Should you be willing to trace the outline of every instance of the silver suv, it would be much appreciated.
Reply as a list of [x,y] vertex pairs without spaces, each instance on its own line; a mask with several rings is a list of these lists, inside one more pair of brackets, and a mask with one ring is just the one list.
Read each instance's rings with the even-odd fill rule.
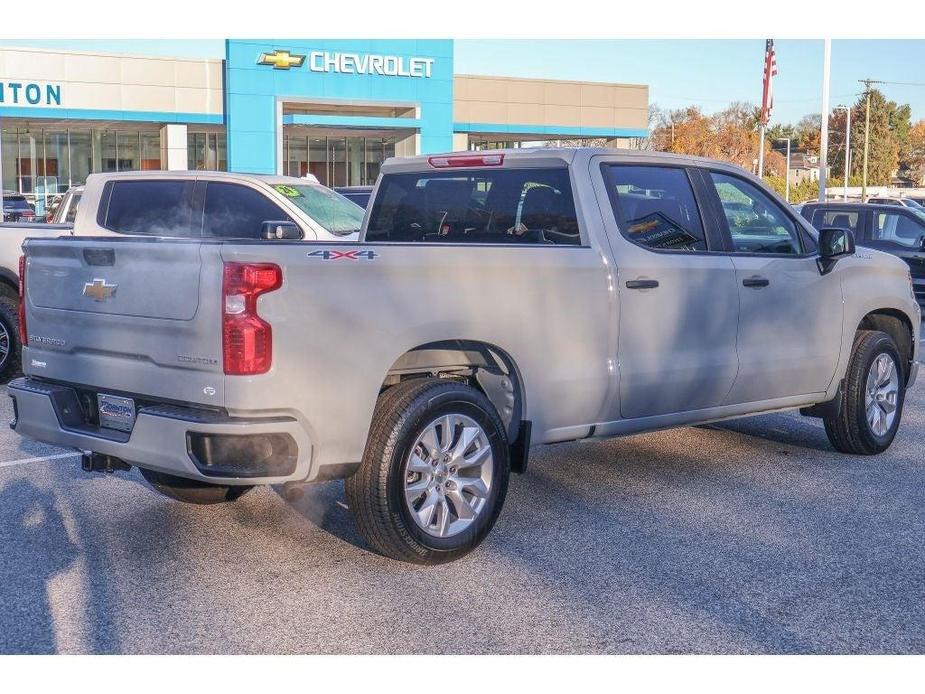
[[906,264],[891,255],[855,247],[850,230],[815,230],[758,180],[734,166],[704,159],[600,149],[524,149],[388,160],[384,165],[358,242],[325,243],[281,240],[92,238],[39,239],[25,243],[24,378],[10,383],[18,433],[85,451],[84,465],[91,470],[138,466],[155,489],[193,504],[232,500],[256,484],[301,484],[344,477],[350,506],[369,545],[390,557],[424,564],[452,560],[479,545],[501,512],[510,472],[525,472],[530,446],[584,438],[615,436],[786,409],[822,418],[833,446],[844,453],[871,455],[887,450],[900,424],[905,390],[916,379],[920,316]]

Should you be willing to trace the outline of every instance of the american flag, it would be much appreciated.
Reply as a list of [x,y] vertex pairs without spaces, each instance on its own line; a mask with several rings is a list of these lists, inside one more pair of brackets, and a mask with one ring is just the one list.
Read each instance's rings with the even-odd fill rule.
[[764,64],[763,85],[763,92],[761,114],[761,123],[766,126],[769,122],[773,106],[773,77],[777,75],[777,70],[776,57],[773,43],[773,39],[767,39],[766,44],[766,51]]

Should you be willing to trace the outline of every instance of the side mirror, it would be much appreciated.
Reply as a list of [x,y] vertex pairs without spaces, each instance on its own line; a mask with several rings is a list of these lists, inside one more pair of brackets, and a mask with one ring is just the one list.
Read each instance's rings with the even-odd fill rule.
[[262,223],[261,232],[262,239],[273,240],[298,240],[303,238],[302,230],[294,223],[289,221],[266,221]]
[[839,259],[854,254],[856,247],[854,235],[850,230],[838,228],[825,228],[819,231],[819,257],[817,261],[821,274],[826,274],[831,270]]

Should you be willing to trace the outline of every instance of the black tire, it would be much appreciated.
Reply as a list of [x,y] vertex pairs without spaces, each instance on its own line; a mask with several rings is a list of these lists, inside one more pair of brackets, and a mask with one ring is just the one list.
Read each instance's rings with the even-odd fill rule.
[[[858,331],[855,338],[851,356],[841,394],[842,401],[838,417],[823,417],[826,433],[831,443],[839,452],[858,455],[876,455],[888,449],[896,434],[901,420],[905,394],[906,370],[894,340],[886,333],[879,331]],[[893,360],[898,376],[898,389],[895,415],[892,424],[882,436],[875,434],[867,419],[865,405],[866,382],[872,363],[882,354],[888,354]]]
[[[460,558],[478,546],[492,528],[502,508],[506,495],[510,471],[509,448],[504,426],[494,407],[482,393],[466,384],[446,379],[422,378],[404,382],[385,391],[376,406],[362,463],[359,469],[345,484],[347,499],[360,532],[372,548],[389,558],[419,564],[439,564]],[[429,424],[444,414],[462,415],[475,421],[487,436],[492,456],[492,482],[485,505],[468,527],[450,537],[437,537],[427,533],[413,520],[404,498],[405,466],[417,438]]]
[[0,382],[4,383],[21,374],[21,345],[19,335],[18,299],[11,297],[4,293],[0,295],[0,343],[6,341],[7,353],[0,358]]
[[253,485],[223,485],[207,483],[143,468],[139,468],[143,477],[155,490],[168,497],[182,502],[201,505],[213,504],[234,501],[253,488]]

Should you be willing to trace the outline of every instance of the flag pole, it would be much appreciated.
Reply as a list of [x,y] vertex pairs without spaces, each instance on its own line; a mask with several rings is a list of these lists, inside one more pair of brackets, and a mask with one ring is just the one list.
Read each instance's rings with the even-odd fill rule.
[[824,39],[823,79],[822,90],[822,110],[819,167],[819,195],[818,199],[821,203],[826,201],[826,187],[828,144],[829,106],[829,95],[831,48],[831,39]]
[[763,121],[760,126],[759,144],[758,163],[758,177],[763,179],[764,167],[764,148],[766,133],[766,126]]

